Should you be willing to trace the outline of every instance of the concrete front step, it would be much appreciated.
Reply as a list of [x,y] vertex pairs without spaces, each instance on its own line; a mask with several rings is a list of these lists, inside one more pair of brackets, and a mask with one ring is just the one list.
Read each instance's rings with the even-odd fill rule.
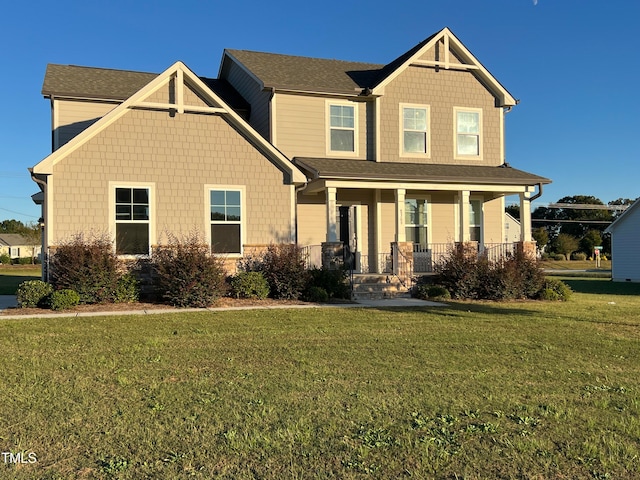
[[353,277],[353,292],[352,297],[354,300],[363,299],[376,300],[374,299],[395,298],[408,296],[408,289],[398,281],[398,279],[390,275],[380,275],[360,274]]

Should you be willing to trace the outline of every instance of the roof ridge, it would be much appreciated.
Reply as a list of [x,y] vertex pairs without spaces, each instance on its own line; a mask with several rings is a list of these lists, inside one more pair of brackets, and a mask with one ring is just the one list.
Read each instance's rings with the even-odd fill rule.
[[233,52],[244,52],[256,54],[260,54],[284,57],[297,58],[301,59],[326,61],[346,63],[367,65],[370,66],[383,67],[386,65],[382,63],[367,62],[352,60],[347,60],[332,58],[321,57],[317,57],[306,55],[301,55],[287,54],[272,52],[267,52],[254,50],[242,49],[232,49],[226,48],[225,50],[233,55]]
[[158,75],[158,72],[151,72],[136,70],[125,69],[105,67],[87,66],[85,65],[67,64],[49,63],[48,66],[70,67],[75,68],[87,69],[108,71],[119,72],[135,73],[153,75]]

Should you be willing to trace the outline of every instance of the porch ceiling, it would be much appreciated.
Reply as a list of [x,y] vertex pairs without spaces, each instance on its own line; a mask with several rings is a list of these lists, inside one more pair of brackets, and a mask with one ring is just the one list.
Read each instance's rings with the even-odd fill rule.
[[450,165],[444,164],[426,164],[391,162],[378,162],[347,159],[295,157],[293,161],[311,180],[332,179],[383,181],[421,183],[480,184],[529,186],[552,183],[549,179],[507,166]]

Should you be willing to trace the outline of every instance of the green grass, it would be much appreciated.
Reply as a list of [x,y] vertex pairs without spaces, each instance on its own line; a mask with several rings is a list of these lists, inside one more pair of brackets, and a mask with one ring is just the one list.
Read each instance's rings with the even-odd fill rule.
[[0,266],[0,295],[14,295],[18,286],[22,282],[29,280],[37,280],[41,279],[41,268],[40,264],[35,266]]
[[568,303],[517,302],[509,303],[452,302],[450,308],[400,309],[299,309],[165,314],[161,315],[0,320],[0,451],[34,453],[38,463],[17,466],[0,463],[0,478],[32,479],[89,478],[226,478],[231,479],[386,478],[546,478],[598,479],[640,478],[640,296],[617,284],[596,279],[573,284],[576,292]]
[[[586,261],[572,260],[559,261],[553,260],[546,260],[541,262],[541,267],[546,269],[563,270],[597,270],[595,261],[584,260]],[[611,272],[611,260],[601,260],[599,270]]]

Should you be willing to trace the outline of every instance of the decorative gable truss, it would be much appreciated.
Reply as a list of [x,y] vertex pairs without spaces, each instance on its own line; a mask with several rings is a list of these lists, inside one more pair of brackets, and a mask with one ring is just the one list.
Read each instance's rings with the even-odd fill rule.
[[433,67],[445,69],[469,71],[494,94],[500,107],[507,107],[516,105],[517,101],[471,53],[453,33],[447,27],[424,41],[405,54],[386,66],[388,73],[380,79],[370,93],[377,95],[384,95],[384,88],[407,68],[413,66]]
[[224,115],[229,123],[242,133],[255,147],[269,158],[275,165],[289,176],[291,183],[295,184],[304,183],[306,178],[290,161],[260,135],[239,115],[231,108],[184,64],[178,61],[114,109],[35,166],[31,173],[45,175],[52,173],[53,166],[81,146],[91,138],[115,122],[129,111],[136,109],[156,110],[167,111],[171,115],[192,113],[210,115]]

